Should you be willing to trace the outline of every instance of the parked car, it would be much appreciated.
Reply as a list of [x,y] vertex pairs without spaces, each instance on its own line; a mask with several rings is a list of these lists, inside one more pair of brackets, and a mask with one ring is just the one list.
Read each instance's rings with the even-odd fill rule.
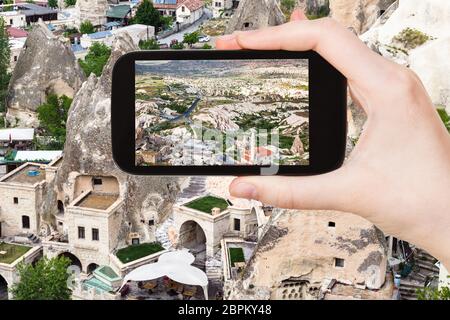
[[199,38],[199,42],[202,43],[208,42],[210,41],[210,37],[207,35],[200,35]]

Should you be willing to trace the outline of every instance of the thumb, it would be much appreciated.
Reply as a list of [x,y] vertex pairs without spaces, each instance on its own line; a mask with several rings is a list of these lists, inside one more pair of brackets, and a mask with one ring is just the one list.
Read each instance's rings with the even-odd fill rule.
[[257,200],[267,204],[282,208],[326,210],[331,209],[345,211],[351,198],[349,196],[348,179],[341,169],[336,171],[322,175],[303,177],[261,176],[240,177],[233,180],[229,188],[231,195],[236,197]]

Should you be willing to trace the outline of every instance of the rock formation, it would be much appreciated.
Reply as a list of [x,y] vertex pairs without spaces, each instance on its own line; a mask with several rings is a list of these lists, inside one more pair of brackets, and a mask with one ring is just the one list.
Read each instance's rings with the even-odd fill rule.
[[253,30],[281,24],[285,22],[285,18],[283,13],[280,8],[278,1],[274,0],[241,0],[237,9],[230,20],[225,33],[228,34],[238,30]]
[[301,9],[305,12],[309,14],[317,14],[323,8],[329,7],[329,0],[297,0],[297,7]]
[[[397,9],[386,20],[380,21],[365,33],[361,37],[369,46],[386,57],[395,61],[400,64],[408,66],[418,74],[436,106],[444,106],[450,111],[450,66],[448,58],[450,47],[450,2],[446,0],[410,0],[408,1],[400,1]],[[426,35],[428,40],[412,49],[406,50],[394,38],[407,28],[418,34]]]
[[329,0],[332,17],[347,27],[351,27],[358,35],[368,30],[385,11],[396,0]]
[[[278,213],[274,214],[265,228],[265,233],[260,240],[254,253],[244,270],[242,276],[235,280],[229,288],[229,299],[320,299],[329,294],[346,298],[356,298],[360,291],[366,294],[375,294],[368,299],[380,298],[389,299],[391,295],[392,283],[385,283],[387,254],[384,234],[369,222],[353,214],[331,211],[309,211],[283,210]],[[328,291],[327,286],[334,280],[334,284],[340,284],[346,287],[346,293],[338,293],[332,290]],[[294,283],[285,290],[284,283]],[[377,289],[376,293],[364,289]],[[336,268],[336,258],[341,260]]]
[[105,14],[109,7],[107,0],[77,0],[76,7],[79,11],[79,18],[77,24],[79,25],[85,21],[89,21],[95,26],[100,26],[106,23],[106,16]]
[[73,97],[83,82],[84,76],[73,53],[66,43],[53,35],[43,23],[38,23],[28,37],[25,44],[23,51],[20,55],[12,75],[7,100],[7,120],[12,125],[37,127],[38,123],[36,112],[37,107],[46,101],[46,96],[51,93]]
[[112,69],[115,62],[121,55],[133,50],[137,50],[131,38],[126,32],[116,38],[112,48],[112,54],[100,78],[92,74],[83,85],[75,97],[69,113],[67,124],[67,137],[64,152],[64,157],[59,169],[54,187],[57,199],[48,199],[48,203],[55,203],[58,199],[68,204],[77,196],[75,191],[77,178],[84,175],[114,177],[118,180],[120,197],[125,200],[121,212],[123,219],[119,234],[123,244],[128,232],[139,232],[143,241],[154,241],[154,235],[149,232],[147,225],[143,220],[147,221],[148,217],[154,217],[156,223],[160,223],[171,210],[171,206],[178,191],[178,178],[160,177],[132,176],[120,170],[112,159],[110,111],[111,103],[110,97]]

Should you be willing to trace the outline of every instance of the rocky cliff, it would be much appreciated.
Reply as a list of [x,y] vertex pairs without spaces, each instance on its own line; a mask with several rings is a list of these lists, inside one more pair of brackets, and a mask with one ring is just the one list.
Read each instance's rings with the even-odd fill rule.
[[360,34],[368,30],[376,21],[389,7],[396,0],[330,0],[329,3],[332,17],[344,25],[353,28],[356,33]]
[[445,106],[450,113],[450,63],[448,58],[450,51],[450,0],[404,0],[399,2],[398,8],[386,20],[382,19],[360,37],[371,47],[384,56],[401,64],[408,66],[418,74],[436,106]]
[[284,23],[285,19],[284,15],[280,8],[278,1],[274,0],[241,0],[237,9],[230,20],[225,33],[228,34],[238,30],[252,30],[277,25]]
[[[148,225],[142,221],[154,216],[156,223],[162,221],[171,210],[172,204],[178,191],[178,178],[160,177],[133,176],[123,172],[116,165],[112,158],[110,112],[111,77],[113,65],[118,58],[125,53],[137,49],[131,38],[126,32],[117,37],[112,48],[112,53],[101,77],[90,76],[76,95],[70,110],[67,125],[67,138],[64,150],[64,157],[59,169],[54,187],[58,198],[66,204],[70,203],[76,196],[75,191],[77,177],[85,175],[115,177],[119,183],[120,196],[125,203],[121,211],[123,219],[119,234],[123,243],[129,231],[139,232],[143,241],[152,241],[154,236],[148,229]],[[56,199],[48,199],[54,203]]]
[[106,18],[105,14],[109,7],[108,0],[77,0],[76,5],[79,14],[77,24],[79,25],[85,21],[89,21],[95,26],[100,26],[106,23]]
[[81,85],[85,78],[77,62],[73,53],[65,42],[53,35],[43,23],[37,23],[28,37],[25,44],[23,51],[20,55],[10,81],[7,103],[7,119],[10,124],[14,126],[38,127],[38,122],[36,112],[37,107],[46,101],[46,96],[51,93],[73,97]]

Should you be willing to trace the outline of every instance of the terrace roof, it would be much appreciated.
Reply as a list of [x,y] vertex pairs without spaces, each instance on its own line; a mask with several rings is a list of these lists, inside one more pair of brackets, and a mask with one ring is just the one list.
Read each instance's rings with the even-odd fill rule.
[[96,209],[103,210],[107,210],[111,205],[115,203],[119,196],[118,194],[104,194],[92,192],[90,192],[87,196],[83,197],[75,206]]
[[20,183],[28,185],[33,185],[46,179],[46,175],[45,170],[40,166],[36,164],[27,164],[20,167],[13,171],[11,175],[6,176],[0,180],[2,182],[9,182]]

